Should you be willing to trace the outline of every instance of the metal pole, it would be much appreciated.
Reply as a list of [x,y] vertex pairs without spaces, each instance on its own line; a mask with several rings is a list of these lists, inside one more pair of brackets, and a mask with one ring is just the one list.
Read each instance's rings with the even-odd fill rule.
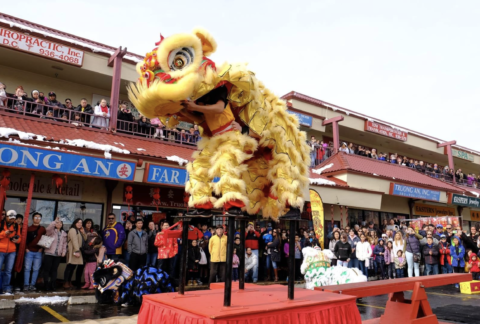
[[31,174],[29,188],[26,205],[22,229],[21,233],[22,233],[21,241],[18,250],[15,266],[14,268],[16,272],[20,272],[23,266],[24,257],[26,246],[27,235],[29,219],[31,203],[33,195],[34,186],[35,180],[35,174],[33,171]]
[[245,220],[241,219],[243,220],[239,220],[240,228],[240,233],[241,247],[242,247],[241,251],[237,251],[237,256],[238,254],[240,262],[239,269],[239,289],[242,290],[244,289],[245,279],[245,226]]
[[186,277],[187,258],[188,244],[188,230],[189,226],[190,218],[185,218],[183,219],[182,242],[182,252],[180,260],[180,268],[179,285],[179,289],[178,293],[183,296],[185,291]]
[[232,279],[233,253],[233,248],[235,232],[235,220],[233,217],[229,219],[228,224],[227,248],[226,265],[225,283],[224,298],[224,306],[227,307],[231,306],[231,301]]
[[296,221],[292,220],[290,220],[290,226],[289,249],[289,267],[288,290],[288,299],[293,300],[294,300],[294,296],[295,274],[295,241],[296,225],[297,225]]

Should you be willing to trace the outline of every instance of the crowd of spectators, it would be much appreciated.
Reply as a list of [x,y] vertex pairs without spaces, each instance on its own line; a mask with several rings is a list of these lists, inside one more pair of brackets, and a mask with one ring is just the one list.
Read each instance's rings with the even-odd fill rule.
[[[476,188],[480,187],[480,176],[473,173],[464,173],[460,167],[458,170],[451,169],[447,166],[441,166],[436,163],[428,163],[421,160],[417,160],[400,155],[396,153],[391,154],[382,152],[378,152],[375,148],[369,148],[351,143],[342,142],[339,151],[348,154],[353,154],[370,158],[377,160],[410,168],[420,173],[448,182],[452,182],[455,177],[456,183]],[[311,161],[311,167],[315,167],[331,156],[333,149],[331,142],[328,144],[315,139],[315,136],[311,136],[311,139],[307,142],[310,147]]]
[[[37,90],[32,90],[30,98],[21,85],[15,89],[15,93],[7,93],[5,84],[0,83],[0,109],[12,112],[21,113],[28,116],[51,120],[60,122],[69,123],[78,127],[90,127],[104,129],[109,129],[109,120],[111,116],[110,107],[106,99],[101,99],[93,108],[88,102],[87,98],[82,98],[76,107],[70,98],[66,98],[63,104],[57,100],[57,94],[53,91],[49,92],[47,96],[42,92]],[[126,104],[120,104],[117,116],[117,131],[123,133],[129,134],[189,145],[195,145],[201,139],[198,127],[194,125],[188,130],[176,128],[168,128],[157,118],[149,119],[141,115],[136,118],[132,111],[128,108]]]
[[372,221],[366,227],[356,224],[352,227],[348,226],[342,229],[335,226],[332,232],[328,233],[329,249],[334,252],[336,259],[331,263],[352,268],[358,268],[370,280],[392,279],[425,275],[431,275],[451,273],[471,273],[474,280],[479,277],[480,271],[478,260],[480,244],[478,225],[472,226],[468,234],[459,226],[447,225],[444,229],[442,225],[424,224],[421,230],[415,231],[412,227],[408,227],[406,222],[393,218],[388,221],[382,228],[377,228]]
[[[123,262],[134,271],[147,265],[164,270],[173,280],[178,280],[180,255],[183,248],[188,249],[186,265],[188,285],[193,286],[225,281],[227,233],[221,224],[213,228],[201,223],[196,226],[190,225],[188,243],[162,234],[172,225],[166,221],[155,223],[149,215],[129,213],[124,216],[122,224],[112,212],[107,217],[107,224],[103,230],[90,219],[75,219],[67,231],[58,217],[46,227],[41,226],[42,215],[35,211],[32,216],[32,223],[28,228],[23,270],[13,274],[13,267],[22,238],[22,227],[23,217],[12,210],[4,211],[0,220],[0,269],[3,265],[1,291],[6,294],[15,291],[58,290],[57,275],[59,264],[67,258],[62,289],[94,289],[91,276],[98,264],[107,259]],[[388,225],[378,228],[371,222],[366,226],[355,225],[342,228],[335,227],[327,236],[325,246],[335,254],[332,265],[359,268],[370,280],[387,279],[457,272],[470,272],[477,280],[480,271],[476,257],[479,253],[480,242],[478,227],[472,227],[469,234],[465,233],[460,226],[425,225],[417,232],[395,218],[388,221]],[[247,282],[288,280],[289,256],[289,229],[273,228],[270,223],[264,228],[250,221],[245,230],[245,278]],[[300,267],[303,260],[302,249],[306,247],[322,248],[312,229],[300,228],[295,234],[295,258],[296,280],[302,280]],[[234,234],[233,279],[238,281],[238,269],[240,262],[238,255],[242,250],[239,227]]]

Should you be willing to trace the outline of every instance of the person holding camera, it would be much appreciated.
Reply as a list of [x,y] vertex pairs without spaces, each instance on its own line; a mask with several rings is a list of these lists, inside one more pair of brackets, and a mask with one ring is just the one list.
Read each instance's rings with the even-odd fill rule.
[[14,265],[16,253],[16,244],[20,244],[21,240],[21,229],[16,222],[16,213],[14,210],[10,210],[6,213],[6,217],[0,222],[0,269],[4,266],[2,274],[3,281],[2,282],[2,289],[3,293],[12,293],[10,282],[12,271]]
[[133,115],[131,111],[127,106],[126,104],[121,104],[119,108],[120,108],[117,115],[117,129],[120,130],[128,131],[132,128],[130,123],[135,121],[135,117]]

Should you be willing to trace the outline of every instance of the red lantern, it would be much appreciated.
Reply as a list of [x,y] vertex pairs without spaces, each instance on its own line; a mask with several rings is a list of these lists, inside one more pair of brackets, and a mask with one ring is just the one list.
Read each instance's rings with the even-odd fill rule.
[[188,207],[188,203],[190,198],[190,194],[188,192],[184,192],[183,195],[183,200],[185,207]]
[[153,188],[153,203],[157,208],[157,212],[158,210],[158,206],[159,206],[161,202],[160,201],[160,188]]
[[64,181],[61,176],[55,174],[55,175],[52,176],[52,185],[56,184],[55,185],[58,190],[59,189],[63,186],[63,183]]
[[10,176],[11,174],[9,170],[7,169],[6,169],[2,171],[2,180],[0,180],[0,185],[6,190],[4,191],[8,190],[8,187],[10,183]]
[[130,186],[126,186],[125,189],[125,202],[126,202],[128,206],[128,211],[129,209],[130,204],[133,204],[133,188]]

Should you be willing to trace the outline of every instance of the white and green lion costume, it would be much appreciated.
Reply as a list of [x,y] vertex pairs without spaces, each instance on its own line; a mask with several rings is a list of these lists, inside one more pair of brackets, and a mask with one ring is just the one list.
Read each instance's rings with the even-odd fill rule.
[[316,287],[361,282],[366,282],[367,278],[362,273],[359,269],[355,268],[337,267],[331,267],[331,258],[335,255],[328,249],[322,251],[318,248],[305,247],[302,251],[304,258],[304,260],[301,266],[301,273],[305,276],[306,288],[312,290]]

